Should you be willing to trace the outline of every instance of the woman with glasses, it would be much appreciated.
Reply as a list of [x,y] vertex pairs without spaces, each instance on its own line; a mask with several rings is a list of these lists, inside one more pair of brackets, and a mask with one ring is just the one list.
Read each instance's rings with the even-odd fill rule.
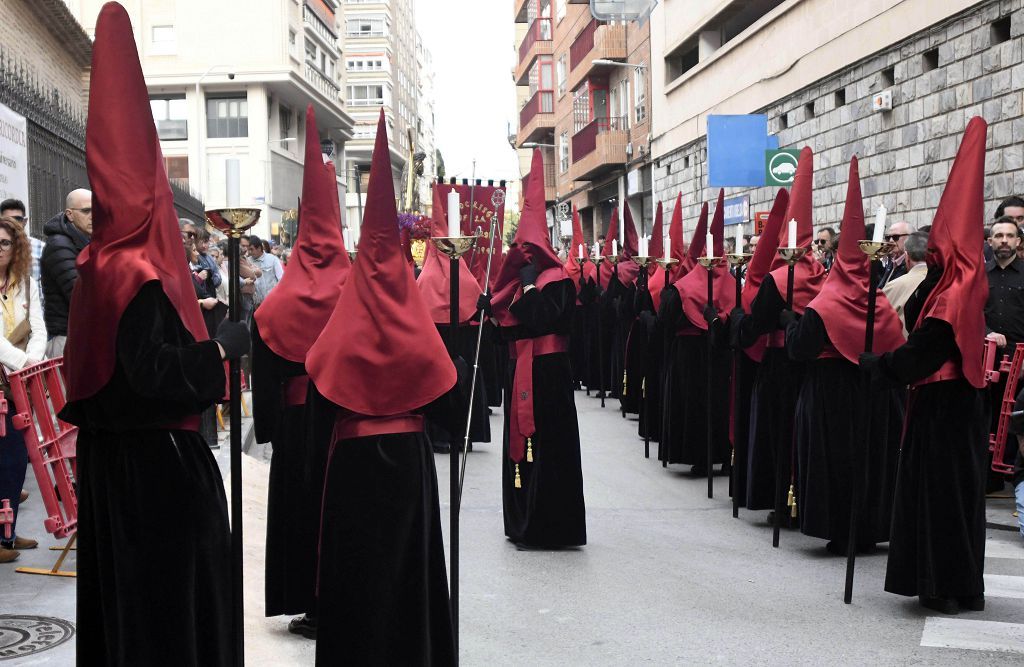
[[[0,381],[10,402],[7,373],[41,361],[45,354],[46,334],[37,284],[31,277],[31,247],[20,225],[10,217],[1,217],[0,222],[0,327],[3,335],[0,339]],[[24,438],[12,423],[13,405],[9,405],[8,413],[4,417],[6,424],[6,435],[0,438],[0,500],[9,500],[16,520],[28,462]],[[35,548],[38,542],[16,535],[16,522],[8,539],[0,532],[0,564],[17,560],[21,550]]]

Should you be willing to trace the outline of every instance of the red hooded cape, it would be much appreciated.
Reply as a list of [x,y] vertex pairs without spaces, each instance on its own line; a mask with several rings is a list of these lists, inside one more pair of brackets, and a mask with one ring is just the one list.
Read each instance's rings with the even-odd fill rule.
[[[707,331],[707,323],[704,319],[703,312],[707,304],[707,288],[708,272],[698,264],[698,269],[694,269],[674,284],[680,296],[684,313],[694,327]],[[735,296],[736,286],[735,279],[730,272],[728,263],[723,261],[711,270],[713,297],[713,305],[720,318],[727,317],[729,312],[735,307]],[[711,233],[714,237],[713,257],[722,257],[724,252],[724,189],[720,189],[715,212],[711,226]],[[701,234],[691,242],[691,253],[696,245],[706,246],[706,234]],[[707,203],[702,212],[702,220],[706,221]]]
[[[614,207],[612,212],[608,230],[602,250],[602,256],[607,258],[613,256],[613,240],[617,240],[618,236],[618,228],[619,222],[618,207]],[[607,263],[601,268],[599,277],[602,290],[607,290],[614,267],[609,263]],[[620,256],[622,249],[619,247]]]
[[[857,364],[864,347],[867,316],[867,296],[870,284],[870,260],[859,248],[858,241],[865,239],[865,225],[857,159],[855,155],[851,161],[847,195],[840,234],[840,243],[835,261],[819,294],[808,304],[822,319],[831,342],[846,359]],[[873,348],[878,354],[894,350],[905,342],[899,317],[880,289],[876,289]]]
[[324,163],[321,155],[318,131],[313,107],[309,104],[306,114],[305,157],[299,231],[287,270],[281,281],[270,293],[255,314],[261,336],[271,350],[288,361],[304,363],[309,350],[332,313],[351,266],[343,239],[334,163]]
[[686,263],[686,250],[683,236],[682,213],[681,194],[678,194],[673,211],[669,229],[670,245],[670,257],[679,261],[669,272],[667,283],[671,283],[682,277],[688,270]]
[[662,259],[664,251],[663,224],[663,208],[662,203],[658,202],[648,250],[651,260],[647,267],[649,275],[647,284],[656,312],[660,307],[661,294],[666,282],[666,271],[659,266],[655,260]]
[[693,233],[687,252],[681,265],[681,275],[676,280],[676,282],[691,271],[695,267],[699,266],[697,259],[703,254],[705,249],[709,209],[707,202],[703,202],[697,225]]
[[208,339],[185,256],[174,206],[130,20],[120,3],[105,3],[97,20],[92,63],[86,141],[87,172],[93,192],[93,236],[77,259],[78,275],[70,306],[65,364],[69,402],[92,397],[109,382],[115,369],[117,332],[122,315],[144,284],[156,280],[196,342]]
[[357,259],[329,320],[307,356],[306,369],[320,393],[337,405],[361,415],[378,416],[396,415],[423,407],[446,393],[456,383],[456,371],[417,288],[399,246],[399,233],[385,118],[382,110],[379,119]]
[[543,175],[543,158],[539,149],[535,149],[524,195],[524,204],[516,234],[496,280],[492,305],[494,317],[502,327],[515,325],[519,322],[509,310],[509,306],[521,294],[522,286],[518,271],[527,263],[532,263],[540,274],[535,284],[538,290],[550,283],[569,278],[561,260],[551,246],[547,227]]
[[[746,268],[741,296],[743,310],[750,314],[752,303],[758,292],[765,276],[777,258],[780,236],[789,202],[789,193],[784,189],[779,189],[768,218],[752,257]],[[752,359],[758,362],[762,360],[766,346],[766,337],[762,336],[751,346],[745,349],[745,353]]]
[[638,234],[631,213],[631,207],[627,204],[623,207],[624,215],[624,241],[623,246],[620,250],[619,262],[616,268],[618,278],[621,284],[626,285],[634,284],[641,268],[631,259],[639,253]]
[[917,322],[932,318],[944,321],[952,326],[961,357],[961,373],[972,386],[980,389],[985,386],[983,362],[983,345],[985,330],[982,295],[989,293],[983,253],[984,166],[987,123],[980,117],[974,117],[968,124],[937,209],[929,237],[929,261],[941,266],[943,274],[923,305]]
[[[780,234],[780,248],[788,244],[788,220],[797,219],[797,245],[808,249],[807,253],[795,264],[793,306],[792,310],[801,315],[808,303],[818,294],[824,283],[826,276],[825,268],[815,258],[810,248],[813,235],[812,200],[813,186],[813,153],[808,146],[801,150],[797,170],[790,193],[789,207]],[[788,286],[788,267],[781,258],[777,256],[771,274],[782,298],[786,298]]]
[[583,256],[586,260],[591,257],[591,250],[585,242],[578,210],[573,205],[572,218],[573,231],[571,244],[567,250],[567,259],[565,263],[566,272],[578,287],[581,275],[588,281],[594,281],[596,274],[596,268],[590,260],[583,262],[582,268],[578,262],[580,249],[582,245]]
[[[427,308],[434,323],[447,325],[450,321],[450,258],[437,250],[433,243],[428,241],[422,270],[416,282],[422,299]],[[459,268],[459,324],[467,322],[476,315],[476,305],[481,292],[480,284],[476,279],[465,261],[460,260],[458,264]],[[433,189],[433,210],[431,224],[431,235],[435,237],[444,237],[448,235],[447,221],[445,220],[439,192],[435,183]],[[482,238],[477,242],[483,242]]]

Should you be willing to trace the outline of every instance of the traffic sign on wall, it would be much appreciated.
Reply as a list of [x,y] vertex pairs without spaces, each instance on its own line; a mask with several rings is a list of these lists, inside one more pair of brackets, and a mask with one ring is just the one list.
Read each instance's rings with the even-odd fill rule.
[[796,149],[765,150],[765,185],[787,187],[792,185],[796,173],[800,151]]

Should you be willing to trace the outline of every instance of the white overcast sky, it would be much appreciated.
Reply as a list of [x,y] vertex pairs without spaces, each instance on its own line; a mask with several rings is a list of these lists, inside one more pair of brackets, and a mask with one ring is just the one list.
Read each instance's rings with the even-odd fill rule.
[[515,89],[511,74],[515,59],[514,28],[511,3],[506,0],[472,0],[468,2],[453,2],[449,0],[415,0],[417,26],[433,57],[436,143],[444,158],[447,177],[470,178],[475,158],[477,179],[511,180],[519,178],[517,157],[507,140],[509,122],[514,132],[519,124],[515,121]]

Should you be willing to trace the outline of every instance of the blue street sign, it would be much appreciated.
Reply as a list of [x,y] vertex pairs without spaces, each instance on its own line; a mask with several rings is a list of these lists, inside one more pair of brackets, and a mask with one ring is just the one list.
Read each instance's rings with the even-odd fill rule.
[[749,220],[749,197],[745,195],[726,198],[724,201],[724,222],[725,226],[729,226],[739,224],[746,224]]
[[707,133],[708,151],[709,185],[713,187],[747,186],[761,187],[765,185],[765,150],[778,148],[778,137],[767,133],[767,116],[763,114],[743,115],[712,115],[708,117],[708,129]]

